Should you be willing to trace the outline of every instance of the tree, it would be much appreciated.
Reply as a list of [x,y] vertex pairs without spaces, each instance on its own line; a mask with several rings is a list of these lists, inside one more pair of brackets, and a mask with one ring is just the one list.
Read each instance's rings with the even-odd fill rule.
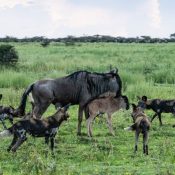
[[18,59],[18,54],[14,47],[15,46],[9,45],[0,45],[0,63],[6,65],[13,65],[17,63]]

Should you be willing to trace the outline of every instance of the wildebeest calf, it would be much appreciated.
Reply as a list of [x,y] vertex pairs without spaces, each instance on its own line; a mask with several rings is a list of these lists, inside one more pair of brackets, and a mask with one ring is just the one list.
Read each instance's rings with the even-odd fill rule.
[[152,109],[155,113],[152,118],[151,121],[152,122],[156,116],[158,116],[160,124],[161,125],[162,125],[161,114],[162,113],[171,113],[175,115],[175,100],[169,100],[153,99],[147,99],[147,96],[143,96],[141,97],[142,98],[138,97],[140,101],[138,102],[138,106],[142,107],[144,109]]
[[51,149],[53,152],[54,146],[54,138],[57,132],[57,130],[63,121],[66,120],[69,116],[67,112],[67,110],[68,106],[65,106],[65,107],[58,109],[58,111],[53,115],[47,118],[41,120],[39,119],[29,118],[31,119],[25,119],[21,120],[16,123],[11,127],[6,130],[5,130],[0,133],[0,137],[3,137],[13,135],[13,139],[10,145],[7,150],[10,151],[15,152],[19,147],[27,138],[26,134],[28,133],[29,134],[35,137],[45,137],[45,143],[48,144],[49,144],[49,140],[50,138],[51,145]]
[[92,135],[92,130],[91,128],[92,122],[96,116],[101,115],[99,114],[107,113],[107,118],[109,129],[112,135],[114,135],[114,132],[112,126],[111,118],[112,114],[122,108],[127,109],[129,109],[129,102],[127,97],[125,96],[121,96],[116,98],[114,93],[109,93],[109,95],[104,94],[104,98],[102,94],[99,98],[92,101],[87,105],[85,110],[85,114],[87,121],[88,136],[91,137]]
[[134,123],[134,124],[129,127],[123,129],[127,130],[131,130],[135,131],[135,147],[134,151],[136,152],[138,148],[138,141],[140,133],[144,134],[143,135],[143,153],[147,155],[148,155],[148,132],[150,128],[151,125],[149,120],[147,116],[144,113],[142,109],[143,108],[138,107],[134,104],[132,104],[133,109],[132,114],[131,113]]

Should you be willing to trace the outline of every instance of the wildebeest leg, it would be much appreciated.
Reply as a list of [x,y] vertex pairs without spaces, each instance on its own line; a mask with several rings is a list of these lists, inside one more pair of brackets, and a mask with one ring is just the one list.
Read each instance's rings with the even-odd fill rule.
[[115,134],[113,130],[111,118],[111,114],[106,114],[108,115],[107,120],[110,133],[114,136],[115,136]]
[[45,139],[45,144],[47,144],[48,146],[49,142],[49,137],[46,136]]
[[161,113],[158,113],[158,115],[160,126],[162,126]]
[[17,140],[17,136],[14,135],[13,139],[10,145],[7,150],[9,152],[16,142]]
[[140,134],[136,129],[135,134],[135,147],[134,152],[136,153],[138,149],[138,144],[139,134]]
[[143,153],[147,155],[148,155],[148,132],[147,132],[143,134]]
[[91,128],[92,122],[94,118],[94,116],[90,116],[87,120],[87,124],[88,136],[91,137],[92,137],[92,129]]
[[40,119],[42,116],[42,115],[47,109],[50,104],[48,103],[45,103],[41,104],[36,104],[34,107],[33,113],[33,117],[36,118]]
[[155,113],[152,118],[151,121],[151,123],[154,119],[154,118],[159,114]]
[[84,111],[83,107],[79,106],[78,119],[78,124],[77,131],[77,135],[81,135],[81,126],[83,115],[83,109]]
[[51,145],[51,149],[53,154],[54,147],[54,143],[55,141],[54,137],[51,137],[50,139]]

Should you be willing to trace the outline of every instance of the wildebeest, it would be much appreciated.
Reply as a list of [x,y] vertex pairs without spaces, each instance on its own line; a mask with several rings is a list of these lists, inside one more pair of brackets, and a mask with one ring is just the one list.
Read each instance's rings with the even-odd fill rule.
[[6,130],[5,130],[0,133],[0,137],[4,137],[13,135],[13,139],[10,145],[7,150],[8,151],[10,151],[15,152],[23,142],[27,140],[27,136],[26,135],[27,133],[35,137],[45,137],[45,142],[46,144],[52,143],[50,144],[52,152],[54,148],[54,139],[58,129],[62,122],[68,118],[69,116],[67,112],[68,105],[64,107],[59,109],[58,110],[54,115],[44,119],[34,119],[36,118],[24,119],[19,121]]
[[147,96],[144,96],[140,97],[142,98],[138,97],[140,101],[138,102],[138,106],[142,107],[144,109],[152,109],[155,113],[152,118],[151,121],[152,122],[156,116],[158,116],[160,124],[161,125],[162,125],[161,114],[162,113],[173,113],[171,114],[175,115],[175,100],[169,100],[153,99],[148,99]]
[[89,103],[88,104],[85,108],[85,114],[87,121],[88,136],[91,137],[92,137],[92,130],[91,128],[92,122],[96,116],[106,113],[107,115],[107,120],[109,128],[110,133],[113,135],[114,135],[114,132],[112,126],[111,118],[112,114],[122,108],[128,110],[129,108],[129,102],[127,97],[125,96],[116,97],[115,93],[112,93],[108,92],[110,93],[106,95],[106,92],[103,96],[103,94],[98,98],[94,100]]
[[99,96],[99,95],[108,91],[115,92],[117,97],[121,95],[122,83],[119,75],[117,69],[106,73],[93,73],[86,71],[81,71],[75,72],[65,77],[54,79],[40,80],[30,85],[25,91],[22,97],[20,105],[16,111],[16,113],[23,115],[25,111],[26,101],[28,95],[31,91],[34,101],[34,105],[33,114],[36,118],[40,118],[46,110],[51,103],[55,105],[59,104],[63,106],[69,103],[73,105],[77,104],[79,105],[78,120],[78,130],[77,134],[81,134],[81,124],[83,115],[83,111],[86,104],[90,101],[94,99]]
[[143,135],[143,153],[147,155],[148,155],[148,132],[150,128],[151,125],[149,120],[147,116],[144,113],[142,108],[137,106],[134,104],[132,104],[133,110],[131,115],[133,119],[134,123],[134,124],[129,127],[123,129],[127,130],[131,130],[135,131],[135,145],[134,152],[136,152],[138,148],[138,141],[140,133],[144,134]]

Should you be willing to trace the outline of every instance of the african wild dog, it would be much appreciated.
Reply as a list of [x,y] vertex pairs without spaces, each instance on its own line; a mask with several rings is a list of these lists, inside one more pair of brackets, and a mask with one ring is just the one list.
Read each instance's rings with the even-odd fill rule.
[[143,135],[143,153],[147,155],[148,155],[148,132],[150,128],[151,125],[149,120],[147,116],[144,113],[142,109],[143,108],[138,107],[134,104],[132,104],[133,110],[131,115],[133,119],[134,123],[134,124],[129,127],[123,129],[126,130],[131,130],[135,131],[135,146],[134,150],[135,154],[138,148],[138,139],[141,132]]
[[[7,128],[4,121],[4,120],[8,119],[13,125],[13,113],[15,110],[12,106],[4,107],[5,106],[0,106],[0,121],[2,122],[4,129],[8,129]],[[2,98],[2,94],[0,94],[0,101]]]
[[13,135],[13,139],[10,145],[7,150],[8,151],[10,151],[15,152],[22,143],[27,140],[27,136],[26,135],[27,133],[35,137],[45,137],[45,143],[48,144],[49,144],[49,140],[50,138],[51,148],[52,152],[54,148],[54,139],[56,134],[59,127],[63,121],[68,119],[69,116],[67,112],[68,106],[68,105],[64,107],[57,110],[57,112],[53,115],[47,118],[40,120],[42,119],[33,119],[35,118],[25,119],[21,120],[16,123],[11,127],[6,130],[5,130],[0,133],[0,137],[3,137]]
[[138,106],[142,107],[144,109],[152,109],[155,113],[152,118],[151,121],[152,122],[156,116],[158,116],[160,124],[161,125],[162,125],[161,114],[162,113],[171,113],[175,115],[175,100],[169,100],[153,99],[147,99],[147,96],[143,96],[141,97],[142,98],[138,97],[140,101],[138,102]]
[[122,108],[127,109],[128,111],[129,107],[129,102],[127,97],[125,96],[116,97],[115,93],[110,93],[108,94],[104,93],[104,98],[103,95],[100,95],[100,97],[94,100],[89,103],[88,104],[85,109],[85,114],[87,121],[88,136],[91,137],[92,137],[92,130],[91,128],[92,122],[96,116],[101,115],[99,114],[107,113],[108,118],[107,119],[108,124],[109,128],[111,134],[114,135],[114,132],[112,126],[111,118],[112,114]]

